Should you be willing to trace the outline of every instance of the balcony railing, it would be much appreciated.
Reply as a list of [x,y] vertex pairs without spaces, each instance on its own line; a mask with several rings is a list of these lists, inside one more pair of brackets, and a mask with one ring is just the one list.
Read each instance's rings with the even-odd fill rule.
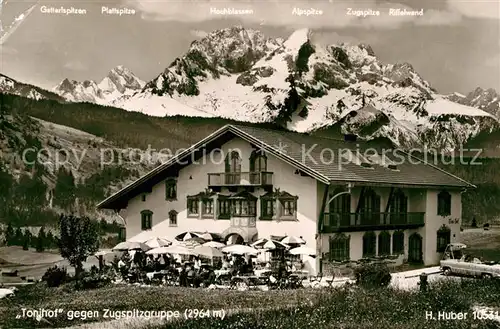
[[208,186],[258,186],[273,185],[273,172],[229,172],[225,173],[208,173]]
[[400,229],[420,227],[424,225],[425,212],[418,212],[396,213],[386,212],[388,213],[325,213],[323,224],[323,233],[337,232],[356,231],[374,230],[383,229]]

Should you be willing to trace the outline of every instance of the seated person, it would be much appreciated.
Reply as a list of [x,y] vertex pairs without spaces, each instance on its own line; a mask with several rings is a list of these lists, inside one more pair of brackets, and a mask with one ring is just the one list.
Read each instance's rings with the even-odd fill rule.
[[222,269],[229,269],[231,265],[229,259],[227,257],[223,257],[222,262]]

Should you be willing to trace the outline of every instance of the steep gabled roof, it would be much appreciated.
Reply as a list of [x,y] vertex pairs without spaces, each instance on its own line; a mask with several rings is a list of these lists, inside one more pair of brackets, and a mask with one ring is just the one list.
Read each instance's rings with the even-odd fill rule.
[[392,153],[382,153],[383,150],[375,150],[383,154],[388,163],[397,163],[396,167],[391,168],[387,165],[371,161],[356,154],[364,154],[368,147],[362,142],[348,142],[341,140],[314,136],[293,132],[236,125],[226,125],[132,183],[98,204],[98,208],[105,209],[114,209],[119,201],[127,201],[132,197],[140,193],[141,187],[161,175],[170,168],[199,150],[208,149],[218,140],[222,142],[238,137],[273,155],[295,167],[302,172],[325,184],[350,183],[375,185],[447,188],[474,188],[475,186],[441,169],[407,153],[397,150]]
[[[247,135],[252,136],[260,141],[277,149],[282,148],[284,155],[304,165],[311,170],[326,178],[331,182],[347,182],[370,183],[394,185],[406,185],[467,188],[474,188],[475,186],[468,182],[418,158],[400,150],[377,150],[363,142],[347,142],[343,140],[320,137],[292,132],[272,130],[246,126],[234,126]],[[387,159],[387,163],[397,163],[396,169],[368,161],[369,166],[362,165],[365,152],[369,153],[368,149],[376,151],[380,154],[384,154]],[[348,151],[355,156],[361,153],[360,164],[353,161],[345,161],[348,157]],[[345,153],[346,157],[338,156]]]

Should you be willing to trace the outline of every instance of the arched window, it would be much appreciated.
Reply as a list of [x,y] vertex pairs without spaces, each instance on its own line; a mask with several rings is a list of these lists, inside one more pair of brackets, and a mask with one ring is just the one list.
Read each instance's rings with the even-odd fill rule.
[[377,195],[373,189],[369,188],[362,193],[360,201],[361,202],[360,207],[361,225],[380,225],[380,196]]
[[250,171],[253,172],[258,172],[267,171],[267,158],[265,154],[259,151],[254,151],[251,153],[250,160]]
[[390,205],[390,224],[404,224],[407,222],[408,202],[408,198],[401,189],[395,189]]
[[366,232],[363,237],[363,257],[371,257],[375,256],[376,252],[376,236],[374,232],[370,231],[371,232]]
[[226,164],[226,172],[240,172],[241,170],[241,159],[238,151],[233,151],[227,155],[225,160]]
[[343,234],[337,234],[337,235],[330,237],[329,244],[329,259],[332,261],[342,261],[350,259],[350,237]]
[[150,230],[152,227],[152,222],[153,212],[149,210],[144,210],[142,211],[141,212],[141,229],[144,230]]
[[177,218],[178,212],[176,210],[172,210],[168,213],[169,217],[169,226],[177,226]]
[[438,195],[438,205],[437,214],[441,216],[447,216],[451,214],[451,196],[449,192],[445,191],[441,191]]
[[389,232],[385,231],[384,231],[379,234],[378,239],[378,255],[381,256],[386,255],[390,255],[391,253],[391,249],[390,245],[391,241],[391,236]]
[[[342,194],[337,197],[330,202],[329,207],[329,214],[327,218],[326,216],[327,221],[324,225],[341,226],[350,226],[351,198],[351,194]],[[342,192],[344,192],[344,190],[340,188],[336,188],[329,196],[329,199]]]
[[225,160],[225,183],[231,185],[240,183],[241,159],[240,155],[238,151],[233,151],[228,154]]
[[258,184],[265,183],[261,181],[267,177],[261,173],[267,172],[267,158],[265,154],[260,151],[252,151],[250,158],[250,182],[253,184]]
[[395,255],[404,253],[404,232],[402,231],[397,231],[393,233],[393,237],[392,254],[394,254]]
[[440,228],[437,232],[437,252],[444,252],[446,248],[446,247],[451,241],[451,232],[450,228],[444,225],[440,227]]

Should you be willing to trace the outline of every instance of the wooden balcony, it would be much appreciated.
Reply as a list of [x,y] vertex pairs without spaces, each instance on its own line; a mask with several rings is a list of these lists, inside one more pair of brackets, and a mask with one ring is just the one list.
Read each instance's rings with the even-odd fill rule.
[[378,230],[410,229],[424,226],[425,212],[389,213],[324,213],[323,229],[321,233],[347,232]]
[[208,173],[208,186],[211,187],[234,186],[273,186],[273,172],[229,172],[227,173]]

